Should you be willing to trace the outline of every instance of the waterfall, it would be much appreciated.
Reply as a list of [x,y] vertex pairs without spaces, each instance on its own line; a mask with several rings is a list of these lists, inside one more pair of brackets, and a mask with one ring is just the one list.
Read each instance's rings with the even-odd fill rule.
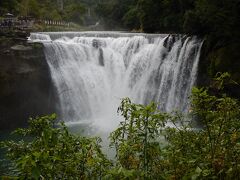
[[59,102],[59,112],[62,118],[67,122],[84,122],[91,123],[100,128],[113,129],[118,123],[117,112],[117,108],[123,97],[130,97],[133,102],[142,104],[146,104],[152,101],[159,103],[159,109],[168,112],[175,110],[187,112],[189,105],[189,95],[196,79],[199,59],[202,41],[194,37],[189,37],[181,35],[131,34],[132,33],[104,32],[78,32],[74,33],[32,33],[29,39],[33,41],[43,42],[46,59],[49,66],[52,78],[58,94]]

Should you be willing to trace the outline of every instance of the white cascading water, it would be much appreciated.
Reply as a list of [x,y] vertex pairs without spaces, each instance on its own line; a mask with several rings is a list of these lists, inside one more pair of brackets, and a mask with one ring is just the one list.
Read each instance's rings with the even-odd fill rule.
[[113,130],[119,124],[119,118],[116,111],[123,97],[130,97],[134,103],[146,104],[152,101],[159,103],[159,109],[169,112],[173,110],[187,111],[189,102],[188,98],[196,78],[202,41],[194,37],[189,37],[178,35],[155,35],[122,33],[92,32],[84,32],[80,33],[32,33],[30,37],[31,41],[43,42],[45,49],[45,54],[51,73],[52,79],[55,84],[60,104],[59,112],[64,120],[68,122],[77,122],[88,123],[92,126],[107,131]]

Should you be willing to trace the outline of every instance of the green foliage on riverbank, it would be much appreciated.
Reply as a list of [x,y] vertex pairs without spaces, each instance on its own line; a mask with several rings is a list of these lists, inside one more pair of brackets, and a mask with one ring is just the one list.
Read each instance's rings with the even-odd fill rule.
[[[50,179],[54,178],[61,179],[128,179],[237,179],[240,172],[240,105],[238,100],[219,94],[218,96],[210,95],[207,89],[201,88],[193,88],[190,118],[178,113],[164,113],[159,111],[156,104],[152,103],[145,106],[132,103],[128,98],[122,100],[121,104],[118,111],[124,118],[117,129],[110,135],[111,145],[116,151],[116,157],[114,161],[108,160],[101,150],[99,138],[94,138],[78,137],[69,133],[64,124],[56,125],[56,115],[35,118],[30,120],[29,128],[16,130],[16,133],[25,137],[31,137],[31,141],[22,141],[16,142],[10,141],[2,142],[2,146],[6,148],[8,157],[14,162],[18,171],[18,177],[25,179]],[[215,78],[215,83],[220,93],[228,79],[229,75],[225,73]],[[193,122],[197,122],[201,124],[200,128],[195,127]]]

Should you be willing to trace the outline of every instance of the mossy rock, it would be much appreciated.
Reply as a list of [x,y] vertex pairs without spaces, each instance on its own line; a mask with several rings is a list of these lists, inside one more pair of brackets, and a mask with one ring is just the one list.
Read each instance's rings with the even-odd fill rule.
[[35,49],[43,49],[43,45],[44,44],[40,43],[34,42],[36,43],[32,43],[31,46]]

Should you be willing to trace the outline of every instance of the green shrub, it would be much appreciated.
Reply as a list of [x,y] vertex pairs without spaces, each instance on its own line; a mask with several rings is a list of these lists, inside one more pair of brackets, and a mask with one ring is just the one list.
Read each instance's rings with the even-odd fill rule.
[[118,167],[128,171],[132,171],[132,175],[136,175],[135,179],[136,178],[157,178],[162,173],[161,170],[161,141],[159,141],[159,137],[161,133],[162,129],[160,128],[164,127],[167,121],[170,116],[168,114],[159,112],[157,108],[156,104],[152,103],[146,106],[131,103],[130,99],[127,98],[122,101],[121,105],[118,110],[125,119],[121,124],[119,128],[113,132],[110,136],[111,142],[111,146],[115,146],[117,154],[116,152],[117,165]]
[[[191,98],[192,102],[189,117],[184,116],[180,113],[175,112],[170,114],[163,113],[158,111],[156,104],[152,103],[146,106],[134,104],[128,99],[123,100],[119,109],[121,114],[125,120],[121,123],[119,128],[112,133],[110,137],[117,152],[116,158],[117,160],[116,166],[120,171],[127,171],[127,178],[130,174],[133,179],[141,178],[139,179],[237,179],[240,172],[240,109],[239,102],[235,99],[222,95],[215,96],[209,94],[207,89],[201,88],[193,88]],[[217,76],[215,80],[215,85],[220,93],[229,78],[229,74],[225,73]],[[201,124],[200,128],[196,128],[195,121]],[[123,172],[119,177],[115,175],[114,177],[121,179],[124,174]]]
[[78,137],[71,135],[63,124],[58,127],[55,126],[56,115],[54,114],[49,116],[39,117],[29,120],[29,129],[19,129],[14,132],[24,137],[31,137],[31,141],[18,141],[20,142],[7,141],[2,144],[7,150],[8,157],[15,163],[19,173],[19,177],[22,179],[73,179],[79,179],[96,178],[102,175],[104,175],[105,169],[109,167],[110,163],[106,158],[101,151],[99,143],[100,143],[100,138],[92,138]]
[[[152,103],[146,106],[132,103],[129,98],[123,99],[118,111],[124,118],[117,129],[110,134],[111,145],[116,151],[116,158],[113,164],[102,153],[100,145],[100,138],[95,138],[77,137],[70,134],[64,125],[56,126],[55,123],[56,115],[42,117],[38,117],[30,120],[30,125],[28,129],[19,129],[14,132],[18,134],[29,138],[18,142],[8,141],[2,143],[3,147],[7,148],[7,155],[15,164],[19,172],[18,176],[22,179],[123,179],[237,179],[240,172],[240,109],[239,102],[235,99],[222,95],[215,96],[209,94],[207,89],[201,88],[193,88],[191,99],[192,100],[189,117],[177,112],[169,113],[164,113],[159,111],[156,104]],[[228,72],[217,76],[215,80],[215,85],[220,93],[229,76]],[[197,128],[194,122],[200,123],[200,127]]]

